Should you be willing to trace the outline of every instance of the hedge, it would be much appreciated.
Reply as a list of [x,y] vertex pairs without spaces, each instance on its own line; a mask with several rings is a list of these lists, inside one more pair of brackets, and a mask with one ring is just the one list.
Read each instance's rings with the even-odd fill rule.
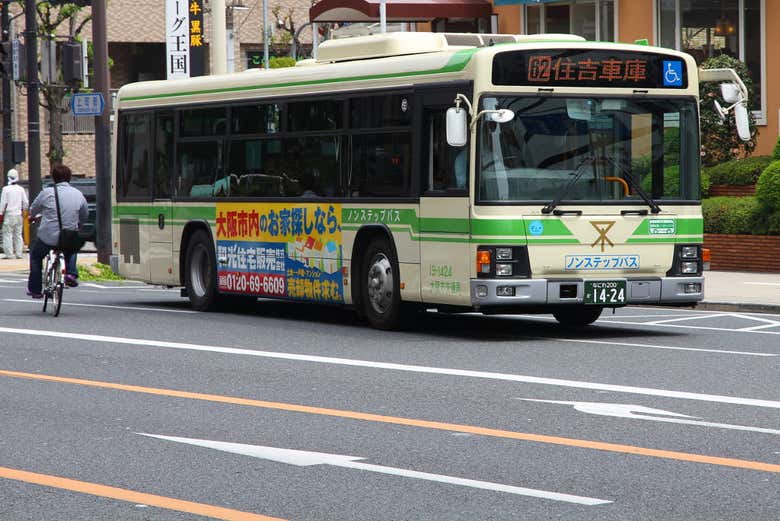
[[772,162],[769,166],[767,166],[760,176],[756,184],[756,197],[761,204],[766,208],[775,211],[780,211],[780,160]]
[[780,211],[767,213],[756,197],[714,197],[702,201],[702,210],[704,218],[704,233],[723,234],[772,235],[780,235]]
[[719,185],[737,185],[742,186],[755,184],[763,171],[772,161],[772,156],[756,156],[740,159],[732,160],[715,166],[703,168],[703,172],[706,172],[709,177],[712,184]]

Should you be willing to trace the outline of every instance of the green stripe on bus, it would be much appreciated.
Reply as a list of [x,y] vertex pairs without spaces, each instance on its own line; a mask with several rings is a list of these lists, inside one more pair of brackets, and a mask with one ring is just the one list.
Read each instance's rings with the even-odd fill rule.
[[263,85],[254,85],[214,89],[207,89],[195,91],[167,93],[142,96],[133,96],[122,98],[122,101],[133,101],[188,96],[269,89],[344,82],[355,81],[362,81],[434,74],[454,73],[463,70],[470,60],[473,54],[480,49],[474,48],[455,52],[446,65],[438,69],[402,72],[361,76],[322,79]]

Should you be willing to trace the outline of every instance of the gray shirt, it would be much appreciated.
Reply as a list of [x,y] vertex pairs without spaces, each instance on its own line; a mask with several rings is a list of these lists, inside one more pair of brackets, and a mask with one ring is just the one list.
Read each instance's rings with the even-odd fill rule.
[[[59,226],[54,191],[54,187],[47,187],[41,191],[30,206],[30,216],[42,214],[37,233],[37,237],[46,244],[52,246],[57,244],[59,237]],[[76,230],[82,226],[88,217],[88,206],[85,198],[79,190],[71,186],[66,182],[61,182],[56,184],[63,228]]]

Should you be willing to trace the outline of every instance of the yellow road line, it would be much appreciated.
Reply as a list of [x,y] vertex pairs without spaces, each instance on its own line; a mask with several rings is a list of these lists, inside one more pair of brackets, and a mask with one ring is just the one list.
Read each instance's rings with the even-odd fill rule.
[[229,521],[284,521],[279,518],[271,517],[199,503],[133,491],[104,485],[49,475],[29,472],[0,466],[0,478],[14,480],[92,495],[141,504],[208,517]]
[[568,438],[448,423],[382,415],[352,411],[291,404],[167,389],[146,387],[106,382],[4,370],[0,370],[0,376],[55,382],[154,395],[173,397],[302,413],[416,427],[423,428],[527,441],[644,456],[673,460],[707,464],[776,473],[780,473],[780,465],[754,461],[656,449],[573,438]]

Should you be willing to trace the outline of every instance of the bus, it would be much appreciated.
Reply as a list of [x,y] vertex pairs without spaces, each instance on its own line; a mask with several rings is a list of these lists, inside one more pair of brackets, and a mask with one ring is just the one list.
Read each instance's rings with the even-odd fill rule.
[[691,55],[645,45],[588,42],[572,35],[496,35],[424,33],[387,33],[330,40],[319,45],[317,56],[290,68],[125,85],[118,93],[112,175],[112,269],[123,277],[181,289],[195,310],[210,310],[265,298],[351,306],[375,329],[401,328],[410,312],[421,309],[492,314],[551,313],[563,325],[584,326],[596,321],[603,309],[630,305],[691,306],[703,298],[699,118],[699,79],[728,80],[721,88],[735,104],[719,111],[745,117],[746,89],[731,71],[699,71]]

